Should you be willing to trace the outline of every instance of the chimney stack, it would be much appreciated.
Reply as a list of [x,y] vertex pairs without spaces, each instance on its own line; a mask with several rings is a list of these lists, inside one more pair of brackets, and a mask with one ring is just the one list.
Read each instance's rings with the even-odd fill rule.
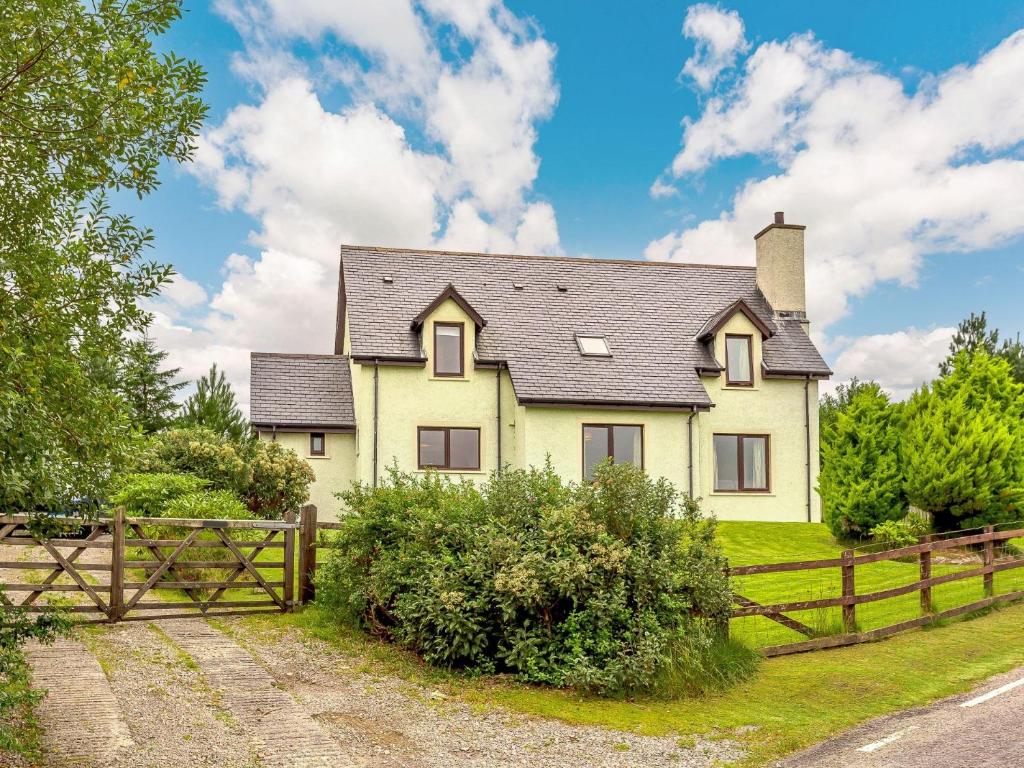
[[805,226],[785,223],[783,212],[774,212],[774,222],[755,235],[756,253],[756,283],[778,317],[789,317],[806,322],[806,308],[804,254],[804,234]]

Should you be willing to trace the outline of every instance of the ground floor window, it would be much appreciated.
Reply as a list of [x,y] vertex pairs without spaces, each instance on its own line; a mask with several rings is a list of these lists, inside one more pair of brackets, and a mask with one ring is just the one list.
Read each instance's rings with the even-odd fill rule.
[[476,428],[432,427],[418,427],[418,465],[420,469],[438,469],[475,471],[480,469],[480,430]]
[[325,433],[319,432],[315,432],[310,434],[310,445],[309,452],[311,456],[325,456]]
[[585,424],[583,428],[583,478],[589,480],[593,479],[594,471],[599,463],[610,456],[615,463],[628,462],[643,468],[643,425]]
[[715,482],[714,486],[716,491],[769,491],[769,435],[715,434],[713,438],[715,458]]

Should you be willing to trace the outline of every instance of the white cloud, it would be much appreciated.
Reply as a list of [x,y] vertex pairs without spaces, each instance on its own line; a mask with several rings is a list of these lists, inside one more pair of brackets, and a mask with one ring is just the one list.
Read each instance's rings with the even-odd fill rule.
[[689,7],[683,25],[683,35],[695,41],[695,53],[685,62],[681,74],[691,78],[700,90],[709,90],[721,72],[733,66],[738,55],[750,48],[745,38],[743,21],[736,11],[726,11],[719,6],[706,3],[700,3]]
[[754,263],[752,235],[770,221],[771,211],[784,210],[789,221],[807,224],[808,309],[818,340],[829,327],[849,312],[849,299],[863,295],[881,282],[894,281],[913,287],[926,256],[942,252],[969,252],[1001,245],[1024,234],[1024,162],[1019,154],[1024,137],[1024,100],[1019,98],[1019,83],[1024,81],[1024,32],[1017,32],[971,64],[955,67],[925,80],[910,93],[896,77],[841,50],[829,49],[808,33],[761,44],[745,60],[727,88],[706,102],[698,118],[685,120],[681,147],[666,173],[669,178],[685,183],[723,159],[749,155],[777,165],[777,173],[746,180],[721,215],[671,232],[647,245],[647,258],[697,262]]
[[[556,216],[551,204],[530,198],[540,162],[535,152],[537,124],[551,115],[559,96],[553,73],[555,49],[531,23],[490,0],[384,0],[372,3],[339,3],[326,0],[219,0],[218,9],[238,29],[247,47],[234,58],[234,73],[251,82],[258,96],[256,103],[238,105],[202,135],[193,172],[216,192],[221,206],[250,214],[259,224],[250,241],[261,250],[256,260],[233,254],[225,260],[223,282],[197,320],[162,306],[153,332],[190,377],[218,360],[246,403],[249,350],[330,352],[337,287],[337,256],[340,243],[560,253]],[[340,91],[346,97],[341,107],[328,107]]]
[[895,333],[862,336],[849,342],[837,358],[833,366],[835,375],[828,389],[833,389],[838,383],[847,382],[854,377],[864,380],[876,380],[897,400],[904,400],[918,387],[937,376],[939,363],[944,360],[956,328],[948,327],[920,330],[912,327]]

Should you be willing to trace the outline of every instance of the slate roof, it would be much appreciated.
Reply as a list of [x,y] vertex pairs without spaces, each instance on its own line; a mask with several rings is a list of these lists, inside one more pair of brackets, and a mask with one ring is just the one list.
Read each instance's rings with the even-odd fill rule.
[[251,357],[251,387],[250,420],[255,426],[346,428],[355,427],[355,422],[349,362],[348,356],[301,354],[267,353],[252,352]]
[[[695,338],[708,320],[740,298],[775,334],[763,344],[765,372],[827,377],[831,373],[797,320],[776,318],[755,284],[755,268],[711,265],[683,265],[660,262],[480,254],[342,246],[341,252],[342,300],[346,302],[353,359],[424,359],[419,334],[410,327],[414,318],[450,284],[488,322],[477,336],[477,354],[480,361],[501,361],[507,364],[518,400],[528,403],[566,403],[668,407],[707,407],[712,404],[697,370],[721,371],[708,346]],[[605,335],[612,357],[581,357],[574,338],[575,333]]]

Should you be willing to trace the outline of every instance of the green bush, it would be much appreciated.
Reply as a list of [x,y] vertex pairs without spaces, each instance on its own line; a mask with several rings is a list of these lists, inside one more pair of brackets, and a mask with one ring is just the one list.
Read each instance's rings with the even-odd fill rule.
[[114,490],[109,500],[112,507],[123,506],[129,516],[150,517],[158,517],[163,515],[164,508],[172,501],[184,495],[197,493],[209,485],[208,481],[189,474],[161,473],[134,473],[122,476],[115,481]]
[[204,490],[178,496],[170,501],[163,509],[162,518],[217,519],[234,520],[253,519],[253,515],[235,493],[224,490]]
[[308,462],[298,456],[293,450],[283,447],[279,443],[259,440],[252,443],[248,448],[249,460],[252,474],[251,481],[244,495],[249,508],[259,517],[266,519],[281,519],[288,509],[297,510],[309,500],[309,486],[315,478],[314,473]]
[[822,465],[818,482],[825,520],[836,537],[865,537],[872,527],[888,520],[897,520],[905,515],[907,507],[903,491],[903,478],[899,454],[900,437],[897,410],[877,383],[858,383],[842,409],[837,409],[822,430],[821,441]]
[[209,489],[231,491],[243,499],[254,514],[265,519],[280,519],[288,508],[296,510],[309,499],[309,486],[315,477],[311,467],[293,451],[276,443],[254,440],[234,442],[204,427],[170,429],[151,436],[137,462],[136,471],[143,473],[181,473],[190,474],[207,481]]
[[679,498],[669,482],[651,479],[630,464],[604,464],[597,472],[595,484],[564,485],[550,467],[493,474],[481,489],[433,474],[414,476],[391,471],[389,480],[375,489],[361,484],[340,495],[350,510],[318,575],[318,601],[421,655],[429,663],[484,673],[508,671],[524,681],[576,687],[608,694],[659,688],[667,680],[711,680],[699,667],[713,668],[724,639],[719,632],[729,617],[731,597],[713,520],[702,518],[696,502]]
[[1019,520],[1024,514],[1024,386],[1013,380],[1010,366],[1006,361],[979,352],[972,355],[961,353],[954,358],[951,372],[916,391],[907,404],[902,441],[906,495],[913,505],[931,514],[936,530],[946,531]]
[[196,427],[169,429],[152,435],[138,460],[137,471],[147,473],[187,473],[208,481],[212,488],[233,491],[240,495],[244,494],[251,482],[252,474],[245,452],[245,445],[232,442],[217,435],[208,429]]
[[889,548],[898,548],[917,544],[922,536],[926,535],[931,530],[928,522],[924,517],[917,515],[909,515],[901,520],[888,520],[873,527],[870,531],[870,535],[874,542],[884,545]]

